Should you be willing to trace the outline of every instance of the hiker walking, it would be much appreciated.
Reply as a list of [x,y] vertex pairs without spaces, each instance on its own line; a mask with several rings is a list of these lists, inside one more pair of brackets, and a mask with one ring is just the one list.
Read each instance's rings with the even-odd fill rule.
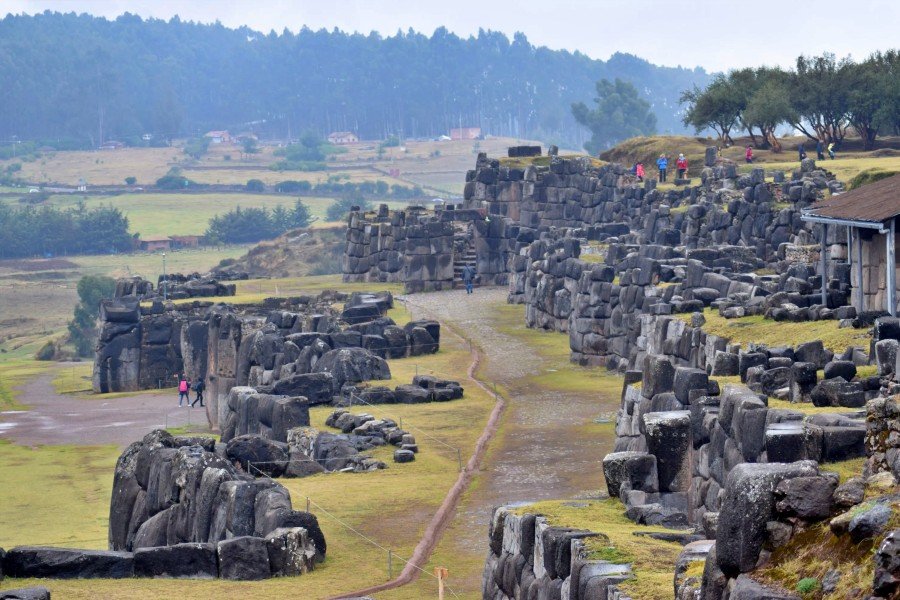
[[474,266],[470,264],[466,264],[462,270],[462,278],[468,295],[473,293],[473,283],[476,272]]
[[683,153],[680,153],[676,162],[676,167],[679,180],[680,179],[684,179],[686,173],[688,169],[688,162],[686,158]]
[[825,160],[824,149],[821,139],[817,139],[816,149],[817,155],[817,159],[820,160]]
[[745,156],[746,163],[750,164],[751,163],[753,162],[753,153],[752,146],[748,145],[746,149]]
[[189,382],[183,375],[180,379],[178,386],[179,398],[179,407],[181,407],[184,400],[185,401],[190,402],[189,394],[190,386]]
[[638,181],[642,182],[644,181],[645,171],[643,163],[639,161],[636,165],[636,170],[635,170]]
[[830,159],[834,160],[835,158],[835,143],[833,140],[828,146],[827,148]]
[[659,173],[659,180],[661,183],[666,182],[666,176],[667,172],[668,160],[665,154],[661,154],[657,162]]
[[805,145],[801,142],[798,146],[798,152],[799,160],[802,162],[807,156],[805,149]]
[[200,407],[204,407],[203,396],[203,392],[205,388],[205,384],[203,378],[201,378],[194,384],[193,388],[196,394],[195,400],[191,404],[191,408],[198,402],[200,403]]

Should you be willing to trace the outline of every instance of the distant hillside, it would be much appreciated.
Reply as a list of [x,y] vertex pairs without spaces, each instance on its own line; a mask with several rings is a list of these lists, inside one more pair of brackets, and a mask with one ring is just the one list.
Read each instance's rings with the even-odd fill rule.
[[273,240],[262,242],[252,248],[243,256],[236,259],[228,259],[220,263],[218,269],[234,273],[247,272],[251,278],[264,278],[268,277],[287,278],[340,273],[346,232],[345,226],[325,229],[291,230]]
[[34,16],[6,16],[0,24],[0,139],[54,140],[54,145],[97,146],[103,140],[139,140],[143,133],[153,133],[160,139],[227,127],[234,132],[249,129],[270,137],[296,137],[304,131],[354,130],[364,139],[381,139],[392,133],[410,137],[436,137],[457,126],[480,126],[486,134],[535,139],[580,148],[588,133],[571,118],[571,103],[592,100],[597,79],[618,77],[632,82],[651,104],[661,133],[681,133],[678,98],[682,90],[709,82],[704,70],[660,67],[630,55],[616,54],[609,61],[593,60],[584,55],[534,46],[520,33],[511,41],[501,33],[485,31],[464,40],[441,27],[430,37],[411,31],[386,38],[324,30],[262,34],[246,28],[237,29],[172,20],[146,20],[127,14],[112,21],[87,15],[45,13]]

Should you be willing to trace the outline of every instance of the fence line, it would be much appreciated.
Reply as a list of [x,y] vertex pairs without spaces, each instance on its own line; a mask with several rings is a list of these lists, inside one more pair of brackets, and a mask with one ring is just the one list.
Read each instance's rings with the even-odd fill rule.
[[[326,509],[318,503],[307,497],[307,506],[311,505],[334,521],[364,540],[388,554],[389,568],[392,558],[396,558],[405,564],[412,567],[420,572],[430,576],[437,580],[440,580],[435,574],[429,573],[414,563],[396,554],[390,549],[383,546],[357,530]],[[454,597],[459,598],[455,591],[445,584],[445,587]]]

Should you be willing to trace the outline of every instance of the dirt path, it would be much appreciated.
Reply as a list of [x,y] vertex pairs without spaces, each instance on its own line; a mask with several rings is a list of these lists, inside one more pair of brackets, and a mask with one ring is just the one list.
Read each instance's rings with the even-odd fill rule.
[[[523,341],[502,332],[489,318],[491,311],[506,302],[505,288],[482,288],[469,297],[460,291],[415,295],[403,299],[416,318],[434,318],[474,344],[473,362],[468,375],[473,378],[479,360],[485,360],[487,379],[478,383],[488,391],[495,383],[509,391],[509,397],[498,403],[466,468],[431,521],[410,562],[423,568],[436,545],[448,545],[457,553],[484,556],[487,549],[486,530],[493,508],[499,505],[570,497],[594,492],[600,488],[602,479],[602,456],[612,447],[612,434],[588,436],[575,434],[575,429],[616,408],[619,399],[595,393],[563,393],[530,385],[527,378],[546,370],[546,361]],[[399,577],[387,583],[341,596],[347,598],[400,588],[414,581],[418,575],[416,567],[408,565]],[[468,573],[456,571],[453,584],[455,590],[468,596],[480,590],[481,568]],[[479,483],[463,503],[462,496],[474,476],[479,477]],[[453,539],[440,539],[449,527],[453,527]],[[495,436],[499,420],[503,422],[503,435]]]
[[205,410],[200,408],[190,409],[177,407],[177,394],[152,394],[142,393],[127,397],[104,399],[56,394],[52,384],[54,375],[52,371],[22,385],[18,400],[29,408],[21,411],[7,411],[0,413],[0,439],[7,439],[22,445],[60,445],[71,444],[86,445],[113,444],[124,447],[157,427],[178,427],[194,423],[206,424]]
[[503,422],[504,433],[493,442],[484,466],[480,484],[460,511],[459,517],[468,525],[462,529],[467,537],[456,541],[463,548],[486,552],[487,537],[485,533],[493,507],[498,505],[577,496],[599,490],[602,482],[602,458],[612,447],[612,435],[582,436],[573,434],[575,429],[618,407],[618,398],[605,397],[599,393],[565,393],[541,389],[528,383],[527,378],[546,370],[543,359],[521,340],[499,331],[489,317],[492,308],[505,303],[507,292],[506,288],[482,288],[467,296],[463,290],[410,296],[407,300],[409,308],[419,316],[429,316],[455,327],[483,350],[486,366],[486,377],[509,390],[508,406]]

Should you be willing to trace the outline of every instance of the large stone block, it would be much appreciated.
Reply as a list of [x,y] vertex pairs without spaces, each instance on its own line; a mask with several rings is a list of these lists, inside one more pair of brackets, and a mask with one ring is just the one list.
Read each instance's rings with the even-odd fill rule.
[[202,578],[218,578],[218,571],[216,549],[215,544],[201,543],[183,543],[169,546],[142,548],[134,551],[134,576],[139,577]]
[[606,455],[603,460],[603,469],[609,495],[614,498],[619,497],[620,489],[624,483],[629,489],[652,493],[659,491],[658,484],[656,457],[650,454],[637,452],[617,452]]
[[689,489],[691,477],[691,463],[690,458],[692,447],[690,411],[667,411],[669,412],[649,413],[643,416],[643,425],[649,453],[655,456],[656,460],[660,492],[684,492]]
[[94,578],[116,579],[132,577],[134,573],[133,564],[133,555],[129,552],[87,550],[30,546],[20,546],[9,550],[4,559],[4,573],[8,576],[20,578],[53,578],[57,579]]
[[719,513],[716,543],[718,566],[727,576],[734,577],[755,568],[766,534],[766,523],[773,518],[775,506],[774,489],[783,480],[795,477],[810,477],[819,475],[815,462],[802,461],[797,463],[743,464],[737,465],[729,474],[726,482],[724,498]]
[[237,580],[259,580],[269,578],[271,575],[267,543],[264,538],[245,536],[241,536],[220,541],[217,546],[220,577],[224,579]]

